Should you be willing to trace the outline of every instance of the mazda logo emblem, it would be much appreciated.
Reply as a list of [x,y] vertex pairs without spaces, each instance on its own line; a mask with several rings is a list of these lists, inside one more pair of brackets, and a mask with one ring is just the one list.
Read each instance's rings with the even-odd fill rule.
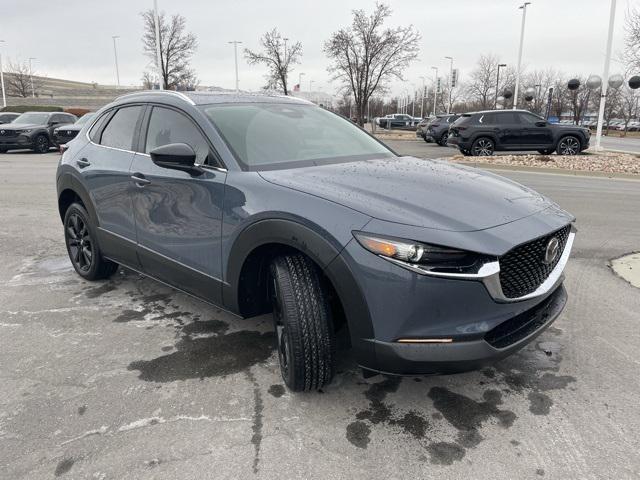
[[560,242],[557,237],[552,237],[548,242],[546,246],[543,262],[548,265],[554,263],[559,255],[560,249]]
[[4,134],[5,132],[5,130],[0,130],[0,134]]

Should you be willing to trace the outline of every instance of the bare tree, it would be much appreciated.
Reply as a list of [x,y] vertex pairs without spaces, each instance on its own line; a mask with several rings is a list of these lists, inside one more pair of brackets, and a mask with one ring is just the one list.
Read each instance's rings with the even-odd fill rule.
[[499,59],[493,55],[490,54],[486,55],[481,55],[470,75],[470,80],[467,87],[467,94],[472,102],[476,103],[479,109],[484,109],[493,108],[495,97],[497,67],[499,63]]
[[268,72],[266,76],[267,84],[264,89],[281,89],[285,95],[289,95],[288,80],[288,76],[293,70],[292,65],[299,64],[302,54],[302,45],[299,41],[287,47],[286,41],[276,28],[266,33],[261,37],[260,42],[263,50],[259,52],[254,52],[247,48],[244,50],[245,58],[250,65],[265,64],[268,68]]
[[16,62],[9,61],[7,66],[5,79],[7,87],[7,92],[9,96],[13,96],[26,98],[32,96],[32,80],[33,82],[33,92],[38,96],[38,90],[42,88],[42,83],[41,78],[32,75],[34,72],[30,71],[28,62],[14,61]]
[[624,86],[620,89],[619,112],[624,121],[624,131],[623,135],[626,136],[629,121],[637,116],[639,111],[638,104],[638,96],[636,95],[636,91]]
[[[195,35],[186,31],[186,21],[184,17],[178,14],[173,15],[170,20],[166,18],[164,13],[160,13],[158,17],[159,21],[160,66],[163,88],[168,89],[179,89],[184,90],[192,88],[198,83],[194,70],[190,67],[190,61],[197,47],[197,40]],[[153,10],[147,10],[141,14],[144,22],[143,49],[145,54],[158,69],[157,61],[155,30],[155,20]]]
[[622,57],[628,69],[636,71],[640,70],[640,9],[636,7],[632,8],[629,8],[625,17],[625,48]]
[[387,83],[393,79],[402,79],[402,73],[417,56],[420,35],[412,25],[406,27],[384,28],[384,21],[391,16],[391,9],[385,4],[377,3],[373,13],[367,15],[364,10],[353,10],[353,24],[334,33],[324,46],[325,53],[333,62],[328,70],[336,80],[342,84],[342,89],[350,92],[354,99],[357,121],[362,127],[369,98],[375,93],[382,94],[386,89]]

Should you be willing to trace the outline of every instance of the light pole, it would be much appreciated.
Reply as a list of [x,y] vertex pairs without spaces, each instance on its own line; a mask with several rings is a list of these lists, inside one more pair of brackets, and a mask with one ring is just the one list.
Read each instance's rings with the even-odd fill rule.
[[499,80],[500,68],[508,66],[505,64],[498,64],[497,69],[496,89],[496,96],[494,104],[494,110],[497,109],[497,101],[499,94]]
[[451,103],[452,95],[452,91],[453,69],[453,57],[447,56],[443,57],[450,60],[450,68],[449,83],[448,87],[449,91],[449,100],[447,106],[447,114],[451,113],[450,112]]
[[163,90],[164,88],[163,84],[164,80],[163,74],[161,52],[160,36],[159,19],[158,11],[157,0],[154,0],[154,16],[155,36],[156,54],[157,64],[159,79],[159,90]]
[[610,9],[610,13],[608,34],[606,50],[606,54],[604,68],[602,79],[601,96],[599,107],[598,119],[596,137],[596,151],[601,150],[601,140],[604,114],[605,110],[606,99],[609,76],[609,69],[612,50],[613,32],[615,18],[616,0],[611,0]]
[[32,61],[37,59],[35,58],[37,57],[29,57],[29,71],[30,79],[32,94],[32,98],[35,98],[35,93],[33,80],[32,71]]
[[315,84],[315,81],[314,80],[310,80],[309,83],[309,89],[310,93],[312,90],[312,86],[314,82]]
[[[288,69],[287,48],[287,43],[289,39],[290,38],[285,37],[284,39],[283,37],[284,43],[284,64],[286,69],[285,72],[285,82],[288,86]],[[287,93],[289,91],[288,87],[287,89]]]
[[526,12],[527,6],[531,4],[531,2],[525,2],[518,8],[522,10],[522,16],[521,31],[517,65],[516,76],[515,90],[514,94],[513,109],[515,110],[517,107],[518,95],[519,91],[520,73],[522,56],[524,35],[525,28]]
[[113,37],[112,35],[114,52],[115,63],[117,82],[117,86],[119,89],[120,85],[119,72],[118,61],[117,52],[116,41],[119,37],[120,36],[114,35]]
[[[3,72],[2,55],[0,50],[0,81],[2,92],[3,107],[7,106],[6,102],[6,98],[4,80]],[[5,42],[4,40],[0,40],[0,44]]]
[[237,45],[243,43],[240,41],[233,40],[235,41],[230,41],[227,43],[235,45],[234,46],[235,70],[235,85],[236,94],[240,93],[239,92],[239,85],[238,68],[237,49]]
[[421,111],[420,109],[421,114],[421,118],[424,118],[425,97],[426,90],[425,89],[425,84],[426,80],[424,76],[422,76],[418,77],[422,79],[422,84],[421,103]]
[[438,67],[432,66],[431,69],[435,70],[434,92],[434,99],[433,112],[434,116],[436,115],[436,111],[437,107],[436,108],[437,102],[437,92],[438,72]]
[[303,91],[302,90],[302,76],[306,75],[305,74],[304,72],[300,72],[299,75],[299,82],[298,84],[299,88],[299,92]]

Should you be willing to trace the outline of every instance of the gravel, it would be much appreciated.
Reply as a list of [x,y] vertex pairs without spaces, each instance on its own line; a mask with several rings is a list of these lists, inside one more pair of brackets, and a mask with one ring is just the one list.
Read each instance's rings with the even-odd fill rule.
[[596,154],[586,154],[571,156],[528,154],[467,157],[460,155],[455,155],[450,159],[455,162],[467,162],[498,165],[553,168],[577,171],[634,174],[640,175],[640,155],[608,152],[603,152]]

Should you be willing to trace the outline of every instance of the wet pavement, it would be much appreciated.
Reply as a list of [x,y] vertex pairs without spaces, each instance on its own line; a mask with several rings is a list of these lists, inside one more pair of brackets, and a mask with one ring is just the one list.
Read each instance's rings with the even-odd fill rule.
[[333,383],[319,393],[293,394],[284,388],[278,370],[269,315],[242,320],[123,268],[109,280],[92,283],[77,277],[67,259],[56,205],[54,179],[57,155],[0,154],[0,478],[172,479],[177,478],[347,478],[628,479],[640,477],[640,410],[637,405],[640,394],[640,290],[612,273],[609,260],[640,249],[640,181],[517,172],[504,173],[548,195],[575,214],[579,231],[565,281],[570,298],[565,312],[553,326],[523,351],[489,368],[460,375],[422,378],[362,377],[347,348],[340,347],[338,372]]

